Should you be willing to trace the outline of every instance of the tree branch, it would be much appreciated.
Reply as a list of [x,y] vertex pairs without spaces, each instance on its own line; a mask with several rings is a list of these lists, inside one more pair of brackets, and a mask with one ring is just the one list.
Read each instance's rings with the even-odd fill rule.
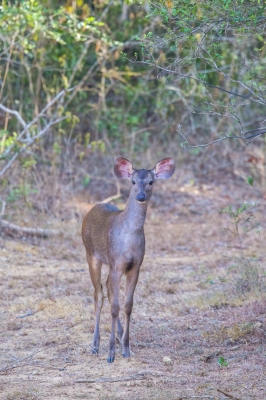
[[3,229],[7,231],[13,232],[20,235],[27,235],[41,237],[46,237],[55,236],[60,234],[60,232],[56,230],[50,229],[35,228],[21,227],[19,226],[2,219],[0,219],[0,225],[1,229]]
[[[16,140],[19,142],[25,133],[25,132],[29,132],[29,128],[39,120],[51,106],[57,102],[66,92],[70,92],[74,90],[75,86],[68,89],[64,89],[57,94],[40,112],[32,121],[27,124],[26,123],[21,116],[16,110],[9,109],[2,104],[0,104],[0,109],[4,109],[3,110],[12,114],[16,115],[22,124],[24,128],[20,134],[18,136]],[[2,157],[5,158],[11,151],[14,147],[13,143],[5,152]],[[32,138],[30,136],[26,139],[30,142]],[[16,155],[14,159],[16,159],[17,157]],[[14,160],[11,162],[13,163]],[[1,177],[1,172],[0,175]]]
[[19,151],[15,153],[9,161],[0,172],[0,177],[4,175],[5,173],[10,167],[20,154],[21,154],[31,145],[38,139],[42,136],[48,131],[50,127],[66,119],[68,117],[62,117],[50,122],[40,133],[35,136],[30,138],[30,139]]
[[10,109],[11,108],[6,107],[2,104],[0,102],[0,109],[4,110],[3,111],[12,115],[15,115],[19,122],[20,122],[24,129],[24,132],[28,130],[26,122],[24,120],[18,111]]

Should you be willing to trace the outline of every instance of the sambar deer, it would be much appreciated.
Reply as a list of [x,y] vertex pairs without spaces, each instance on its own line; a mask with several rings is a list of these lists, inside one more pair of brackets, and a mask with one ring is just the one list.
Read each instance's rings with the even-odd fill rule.
[[[175,164],[172,157],[166,158],[157,163],[155,167],[150,170],[142,169],[138,170],[134,169],[131,162],[124,158],[120,157],[115,160],[114,169],[115,175],[121,179],[129,179],[132,185],[125,209],[121,211],[115,206],[107,203],[95,205],[85,216],[82,226],[82,237],[85,248],[91,279],[95,290],[94,296],[96,320],[92,348],[92,353],[97,354],[99,350],[100,338],[99,326],[100,322],[100,315],[103,304],[103,291],[101,281],[101,266],[106,263],[109,267],[109,275],[106,283],[109,301],[111,306],[112,325],[109,346],[108,362],[112,363],[115,358],[115,329],[117,324],[117,335],[122,345],[122,353],[124,357],[130,357],[129,338],[129,330],[130,316],[132,311],[134,291],[138,280],[140,267],[144,258],[145,246],[144,225],[148,203],[152,194],[153,183],[158,179],[168,179],[174,174]],[[126,277],[125,302],[124,306],[125,318],[125,329],[123,330],[119,317],[119,302],[120,280],[124,273]]]

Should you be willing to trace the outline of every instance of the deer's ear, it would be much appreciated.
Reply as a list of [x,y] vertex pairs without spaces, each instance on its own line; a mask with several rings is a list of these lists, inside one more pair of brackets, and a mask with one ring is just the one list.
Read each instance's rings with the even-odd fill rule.
[[115,160],[114,167],[114,171],[116,176],[121,179],[131,178],[131,177],[133,173],[134,169],[130,161],[124,158],[120,157],[119,157]]
[[173,174],[175,170],[175,163],[173,158],[171,157],[167,158],[166,158],[158,162],[155,167],[152,171],[154,174],[155,179],[166,179],[170,178]]

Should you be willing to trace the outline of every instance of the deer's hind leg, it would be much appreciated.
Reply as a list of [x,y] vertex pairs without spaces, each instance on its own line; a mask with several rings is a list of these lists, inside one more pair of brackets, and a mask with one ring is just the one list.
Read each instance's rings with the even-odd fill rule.
[[103,289],[101,283],[101,271],[102,263],[94,257],[87,254],[87,258],[91,280],[95,290],[94,293],[95,316],[95,326],[92,347],[92,354],[96,354],[99,352],[100,338],[100,329],[99,331],[101,309],[103,305]]

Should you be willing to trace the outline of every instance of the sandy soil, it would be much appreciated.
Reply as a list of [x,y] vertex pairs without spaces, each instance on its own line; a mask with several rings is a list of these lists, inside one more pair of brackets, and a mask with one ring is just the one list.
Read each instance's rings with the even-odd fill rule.
[[[21,399],[135,399],[221,399],[266,400],[265,370],[266,362],[266,299],[264,287],[266,258],[265,231],[241,233],[244,260],[253,258],[254,271],[260,274],[257,281],[243,279],[243,260],[238,240],[227,231],[222,232],[221,228],[231,227],[228,216],[218,212],[222,207],[239,202],[239,198],[250,201],[257,200],[255,192],[242,190],[237,199],[229,186],[204,185],[197,187],[192,184],[181,187],[165,186],[164,196],[159,188],[153,198],[146,223],[147,250],[136,291],[131,326],[131,359],[123,359],[119,342],[115,363],[107,364],[107,350],[110,331],[110,318],[109,305],[106,297],[101,320],[101,348],[99,356],[91,355],[90,350],[94,325],[93,292],[79,231],[84,205],[72,200],[76,208],[68,220],[53,223],[63,232],[57,239],[35,240],[35,245],[29,239],[2,237],[0,250],[1,302],[0,399],[14,400]],[[263,227],[265,225],[265,200],[253,211]],[[172,202],[166,208],[167,194]],[[108,277],[105,267],[103,281]],[[80,380],[94,380],[94,382],[77,382]],[[121,305],[123,298],[123,286],[122,282]]]

